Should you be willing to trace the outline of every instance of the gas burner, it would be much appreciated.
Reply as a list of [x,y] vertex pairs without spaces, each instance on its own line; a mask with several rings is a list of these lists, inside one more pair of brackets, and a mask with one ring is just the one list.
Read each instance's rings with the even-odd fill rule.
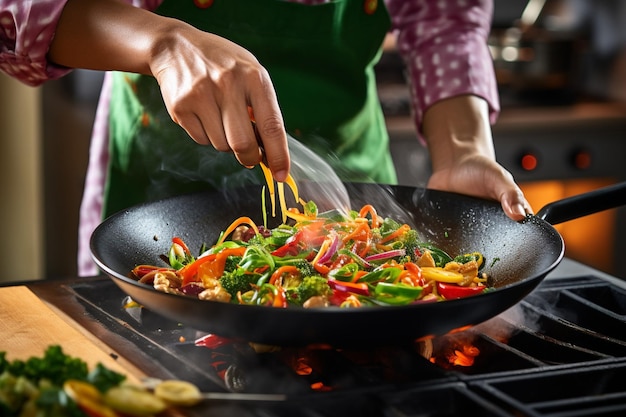
[[[573,410],[583,410],[585,415],[605,415],[600,410],[610,410],[614,413],[626,411],[626,390],[622,381],[626,378],[626,287],[592,274],[547,279],[534,291],[515,306],[487,322],[440,337],[415,341],[401,345],[338,349],[327,346],[312,346],[304,348],[263,346],[201,333],[166,319],[133,303],[112,281],[105,279],[73,284],[71,289],[86,311],[112,331],[131,341],[171,376],[192,381],[203,389],[250,393],[279,393],[287,395],[288,401],[271,404],[230,404],[229,407],[244,407],[249,416],[314,415],[324,416],[345,415],[456,415],[460,413],[493,416],[531,415],[535,416],[572,415]],[[211,409],[216,413],[226,411],[221,405]]]

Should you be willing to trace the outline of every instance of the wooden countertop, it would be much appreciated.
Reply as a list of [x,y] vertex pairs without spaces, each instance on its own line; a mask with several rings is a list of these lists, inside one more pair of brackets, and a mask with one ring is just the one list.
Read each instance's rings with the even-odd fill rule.
[[53,306],[43,301],[26,286],[21,285],[0,288],[0,333],[2,337],[0,344],[0,350],[6,352],[8,360],[20,359],[24,360],[34,356],[41,357],[49,345],[60,345],[66,354],[80,358],[86,362],[91,369],[98,363],[127,376],[129,381],[138,382],[138,378],[146,375],[126,360],[117,352],[80,326],[72,319],[60,310]]

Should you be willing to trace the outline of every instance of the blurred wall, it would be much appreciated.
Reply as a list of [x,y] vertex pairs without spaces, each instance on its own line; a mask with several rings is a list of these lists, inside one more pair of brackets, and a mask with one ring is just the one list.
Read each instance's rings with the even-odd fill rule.
[[44,262],[43,225],[43,197],[42,172],[40,90],[26,86],[0,73],[0,188],[1,192],[0,215],[0,262],[2,269],[0,276],[0,284],[4,282],[39,279],[43,278]]

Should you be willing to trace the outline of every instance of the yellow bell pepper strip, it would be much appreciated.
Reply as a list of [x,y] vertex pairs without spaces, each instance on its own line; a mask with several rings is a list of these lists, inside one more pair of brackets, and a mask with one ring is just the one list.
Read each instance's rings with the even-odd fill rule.
[[480,294],[487,290],[486,286],[481,284],[474,286],[463,286],[441,282],[437,282],[437,293],[441,296],[446,300],[456,299],[463,298]]
[[421,270],[423,278],[428,281],[433,280],[433,281],[451,283],[457,283],[461,282],[465,279],[462,274],[457,272],[445,270],[440,267],[422,267]]
[[409,304],[419,298],[422,292],[423,288],[419,286],[413,286],[402,283],[392,284],[394,283],[380,282],[375,286],[374,295],[375,300],[379,301],[386,304],[395,305],[404,305]]
[[470,253],[456,256],[453,260],[454,261],[463,264],[472,260],[476,261],[479,271],[484,265],[484,257],[482,253],[478,252],[474,252]]

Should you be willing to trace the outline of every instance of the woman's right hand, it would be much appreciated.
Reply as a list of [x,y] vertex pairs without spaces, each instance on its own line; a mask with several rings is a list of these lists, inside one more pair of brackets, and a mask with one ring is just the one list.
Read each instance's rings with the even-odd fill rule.
[[[289,173],[290,161],[284,124],[272,82],[267,72],[253,55],[243,48],[221,37],[201,31],[179,20],[169,18],[114,0],[68,0],[63,10],[49,54],[50,61],[69,67],[102,70],[116,70],[154,75],[159,84],[165,105],[172,119],[182,127],[199,144],[212,145],[219,151],[232,151],[243,166],[253,166],[265,158],[277,181],[284,181]],[[248,107],[253,109],[259,137],[255,135],[250,120]]]
[[[284,180],[289,170],[289,159],[285,129],[272,82],[267,71],[250,52],[226,39],[212,34],[199,31],[190,26],[166,34],[160,41],[150,62],[150,70],[159,83],[165,104],[172,119],[184,128],[195,141],[201,144],[211,144],[219,151],[232,151],[243,166],[255,166],[265,157],[277,180]],[[252,107],[261,143],[258,143],[250,121],[248,107]]]

